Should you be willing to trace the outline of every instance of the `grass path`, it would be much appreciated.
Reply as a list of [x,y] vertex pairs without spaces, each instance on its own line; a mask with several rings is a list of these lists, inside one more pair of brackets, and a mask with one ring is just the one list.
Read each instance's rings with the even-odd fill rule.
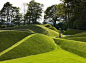
[[0,62],[1,63],[86,63],[86,59],[85,59],[81,57],[79,57],[79,56],[69,52],[59,49],[60,50],[55,50],[51,52],[41,54],[30,56],[25,57],[11,60]]

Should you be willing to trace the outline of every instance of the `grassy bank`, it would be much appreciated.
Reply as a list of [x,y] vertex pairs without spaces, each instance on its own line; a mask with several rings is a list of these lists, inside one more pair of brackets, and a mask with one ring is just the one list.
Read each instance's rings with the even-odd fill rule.
[[[4,53],[4,51],[2,53],[0,57],[0,61],[3,61],[3,60],[10,60],[10,59],[20,58],[20,57],[25,57],[25,56],[35,55],[35,54],[40,54],[40,53],[48,52],[53,50],[56,49],[56,46],[52,38],[49,38],[49,37],[41,34],[34,34],[34,35],[32,35],[29,37],[29,36],[24,39],[23,39],[23,41],[22,40],[21,41],[13,45],[13,46],[6,50],[6,53]],[[4,53],[4,54],[3,53]]]

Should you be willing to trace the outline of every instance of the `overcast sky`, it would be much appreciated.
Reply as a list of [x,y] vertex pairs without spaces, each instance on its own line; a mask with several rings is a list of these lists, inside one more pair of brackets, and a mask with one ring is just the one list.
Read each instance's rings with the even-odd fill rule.
[[[9,2],[12,4],[13,4],[13,6],[19,7],[22,11],[20,12],[23,12],[22,7],[23,7],[23,3],[28,3],[32,0],[0,0],[0,10],[1,10],[4,4],[4,3]],[[44,4],[44,10],[48,7],[54,4],[58,4],[62,2],[59,0],[34,0],[37,2]]]
[[[14,5],[12,6],[16,6],[21,8],[23,3],[28,3],[32,0],[0,0],[0,11],[2,7],[3,7],[4,3],[9,2],[12,4]],[[53,5],[54,4],[59,4],[60,2],[60,0],[34,0],[37,2],[44,4],[44,10],[49,6]]]

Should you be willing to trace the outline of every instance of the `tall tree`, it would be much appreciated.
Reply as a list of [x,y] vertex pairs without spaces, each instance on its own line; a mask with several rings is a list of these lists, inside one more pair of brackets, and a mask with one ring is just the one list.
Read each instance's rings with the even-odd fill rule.
[[27,20],[29,24],[30,23],[32,22],[34,25],[37,21],[37,20],[41,18],[43,9],[43,4],[41,4],[37,2],[36,2],[33,0],[28,4],[28,10],[26,14],[25,15],[25,20]]
[[7,22],[7,26],[9,26],[9,23],[11,26],[11,22],[15,19],[16,19],[15,15],[16,17],[19,13],[19,8],[12,6],[13,5],[9,3],[11,2],[6,2],[1,10],[1,17],[2,21],[3,21]]
[[67,27],[80,29],[85,29],[86,25],[85,27],[86,23],[85,25],[86,21],[86,15],[85,17],[86,11],[86,1],[84,0],[61,0],[64,2],[65,6],[65,12],[67,17],[67,21],[69,26]]
[[47,19],[53,22],[54,28],[56,26],[56,22],[58,19],[56,18],[61,18],[65,15],[64,14],[63,4],[58,4],[60,5],[53,5],[49,7],[46,9],[44,19],[46,20]]

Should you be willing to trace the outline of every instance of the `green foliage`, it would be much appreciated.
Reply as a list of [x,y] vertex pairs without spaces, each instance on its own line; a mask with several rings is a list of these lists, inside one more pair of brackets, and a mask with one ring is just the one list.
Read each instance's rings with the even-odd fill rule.
[[63,34],[68,35],[73,35],[79,33],[84,32],[84,30],[80,30],[74,29],[68,29],[67,31],[63,32]]
[[86,11],[85,12],[86,8],[86,1],[84,0],[65,0],[63,1],[65,6],[64,8],[65,10],[66,20],[68,24],[68,28],[74,28],[82,30],[86,30],[86,15],[85,17]]
[[[17,7],[11,6],[13,5],[9,2],[6,2],[0,12],[0,15],[1,21],[4,25],[5,22],[8,23],[7,26],[8,27],[11,25],[9,24],[11,20],[11,24],[14,20],[15,21],[20,23],[20,19],[22,16],[19,12],[19,8]],[[5,19],[6,17],[7,19],[8,20]],[[18,23],[17,25],[19,25]]]
[[74,53],[86,58],[86,43],[84,42],[77,41],[64,39],[61,39],[57,38],[59,39],[54,39],[54,41],[64,49]]
[[14,31],[4,31],[0,32],[0,52],[8,48],[22,39],[27,36],[31,34],[31,33],[26,32]]
[[[33,35],[29,37],[30,36],[26,37],[26,40],[22,39],[25,41],[22,42],[21,40],[20,43],[16,43],[15,46],[17,47],[11,48],[13,47],[10,48],[11,50],[8,49],[8,51],[2,55],[0,57],[0,61],[5,60],[13,59],[23,57],[30,55],[34,55],[37,54],[51,51],[57,48],[56,47],[56,46],[52,38],[49,37],[41,34],[35,34]],[[18,44],[19,44],[19,45],[18,46]]]
[[41,18],[43,9],[41,8],[43,8],[43,4],[41,4],[37,2],[36,2],[33,0],[31,0],[29,4],[28,3],[28,8],[27,12],[24,17],[25,17],[25,20],[28,21],[29,24],[31,24],[31,20],[33,24],[36,24],[37,20]]

